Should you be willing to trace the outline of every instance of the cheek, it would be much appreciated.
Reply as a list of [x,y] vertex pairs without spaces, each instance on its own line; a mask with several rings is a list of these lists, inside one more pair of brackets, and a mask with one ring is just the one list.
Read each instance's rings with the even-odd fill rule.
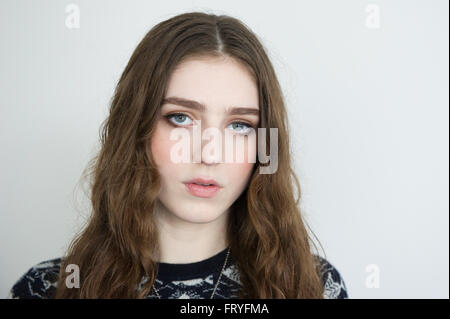
[[226,163],[224,167],[225,167],[228,185],[231,186],[233,197],[235,197],[241,194],[247,186],[256,164],[257,156],[257,142],[256,144],[257,136],[253,135],[250,137],[246,137],[244,145],[244,149],[240,149],[239,151],[243,151],[243,161],[239,162],[237,161],[235,145],[234,144],[224,151],[226,152],[230,152],[231,155],[236,161],[232,163]]
[[179,175],[179,166],[181,165],[172,162],[170,156],[172,145],[177,141],[170,141],[170,132],[166,132],[166,129],[160,124],[158,124],[152,138],[150,149],[151,154],[157,167],[162,179],[162,187],[164,190],[167,186],[167,183],[175,178]]
[[244,159],[243,163],[233,163],[229,164],[227,168],[227,172],[229,176],[229,183],[237,186],[236,191],[239,194],[246,188],[249,180],[253,172],[253,170],[256,164],[257,157],[257,153],[256,136],[251,136],[253,137],[247,139],[245,144]]
[[227,172],[228,180],[228,185],[233,185],[233,193],[239,195],[246,187],[253,171],[255,164],[253,163],[247,163],[245,162],[243,163],[227,164],[226,168]]
[[175,141],[170,141],[170,132],[167,132],[161,123],[158,123],[155,131],[152,138],[150,150],[156,164],[159,168],[163,168],[163,167],[171,164],[170,157],[170,151],[172,146]]

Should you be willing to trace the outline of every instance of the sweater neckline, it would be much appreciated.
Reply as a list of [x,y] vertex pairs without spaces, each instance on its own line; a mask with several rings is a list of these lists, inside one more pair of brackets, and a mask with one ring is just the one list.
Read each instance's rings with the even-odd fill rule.
[[[197,262],[189,263],[171,263],[157,262],[158,268],[157,278],[162,281],[183,280],[187,280],[196,278],[205,277],[213,273],[220,271],[225,261],[226,256],[228,247],[214,255],[206,259]],[[226,267],[230,265],[231,259],[231,252],[230,254],[227,263]]]

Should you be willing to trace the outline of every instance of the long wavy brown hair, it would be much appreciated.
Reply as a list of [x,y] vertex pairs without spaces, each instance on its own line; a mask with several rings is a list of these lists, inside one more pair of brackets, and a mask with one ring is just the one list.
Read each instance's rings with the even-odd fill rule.
[[[239,270],[242,286],[240,298],[322,298],[323,290],[319,258],[312,250],[315,245],[308,225],[303,219],[299,206],[300,184],[291,166],[288,123],[282,92],[273,67],[261,43],[253,32],[238,19],[225,15],[192,12],[178,15],[156,25],[146,34],[133,53],[116,87],[107,119],[102,123],[100,132],[101,148],[83,172],[89,177],[91,209],[89,220],[80,233],[72,240],[62,261],[55,298],[142,298],[148,295],[156,277],[159,248],[153,215],[160,184],[158,172],[148,147],[152,137],[158,110],[162,103],[171,72],[184,58],[200,56],[229,56],[244,64],[256,79],[259,92],[260,128],[278,128],[278,170],[273,174],[260,174],[258,160],[247,187],[231,207],[228,228],[228,235],[232,256]],[[66,288],[67,264],[77,264],[80,270],[80,288]],[[149,279],[137,289],[144,275]],[[270,138],[268,134],[267,145],[269,150]]]

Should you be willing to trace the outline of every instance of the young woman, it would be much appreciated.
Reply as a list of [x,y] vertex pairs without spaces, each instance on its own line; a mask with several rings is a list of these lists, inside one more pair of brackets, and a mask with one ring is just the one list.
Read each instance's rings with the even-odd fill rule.
[[[103,123],[101,136],[102,148],[90,164],[92,215],[86,227],[73,241],[64,257],[46,261],[31,268],[11,289],[11,297],[16,298],[348,298],[346,287],[338,271],[327,260],[312,251],[313,244],[299,210],[300,186],[290,162],[288,123],[282,93],[275,72],[260,41],[244,24],[233,17],[194,12],[179,15],[160,23],[150,30],[136,48],[118,83],[107,120]],[[208,127],[245,139],[243,161],[224,162],[215,152],[206,152],[208,139],[195,140],[195,127],[201,127],[202,136]],[[275,145],[277,166],[272,172],[262,173],[263,164],[257,149],[262,145],[273,151],[269,145]],[[189,161],[175,161],[180,139],[173,138],[178,127],[188,131]],[[268,130],[261,144],[258,128]],[[269,128],[276,128],[277,136],[269,134]],[[257,153],[259,158],[252,162],[251,156]],[[298,191],[296,199],[294,183]]]

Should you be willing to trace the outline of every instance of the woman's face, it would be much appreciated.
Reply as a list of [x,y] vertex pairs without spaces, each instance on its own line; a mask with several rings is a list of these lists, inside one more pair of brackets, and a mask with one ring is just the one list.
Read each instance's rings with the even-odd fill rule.
[[[162,210],[173,217],[192,223],[208,223],[228,214],[229,208],[246,188],[255,163],[250,158],[255,158],[257,143],[247,143],[256,140],[257,128],[259,124],[259,106],[257,85],[244,66],[232,58],[201,57],[203,58],[191,58],[181,62],[171,75],[164,101],[161,107],[151,145],[151,153],[161,176],[161,186],[158,204],[162,204]],[[173,158],[174,151],[181,140],[171,140],[170,136],[174,128],[186,128],[189,138],[186,145],[189,149],[189,162],[178,162]],[[230,148],[225,142],[226,136],[238,136],[246,142],[240,150],[244,150],[243,161],[225,161],[225,153],[232,151],[235,144]],[[206,138],[205,129],[210,128],[216,129],[221,133],[222,153],[204,151],[216,145],[217,139],[207,140],[201,139],[199,143],[194,143],[194,124],[199,128],[200,138]],[[220,185],[217,191],[186,183],[196,178],[213,179]],[[196,106],[192,101],[199,102],[203,107]],[[196,151],[199,157],[195,160],[194,155]]]

